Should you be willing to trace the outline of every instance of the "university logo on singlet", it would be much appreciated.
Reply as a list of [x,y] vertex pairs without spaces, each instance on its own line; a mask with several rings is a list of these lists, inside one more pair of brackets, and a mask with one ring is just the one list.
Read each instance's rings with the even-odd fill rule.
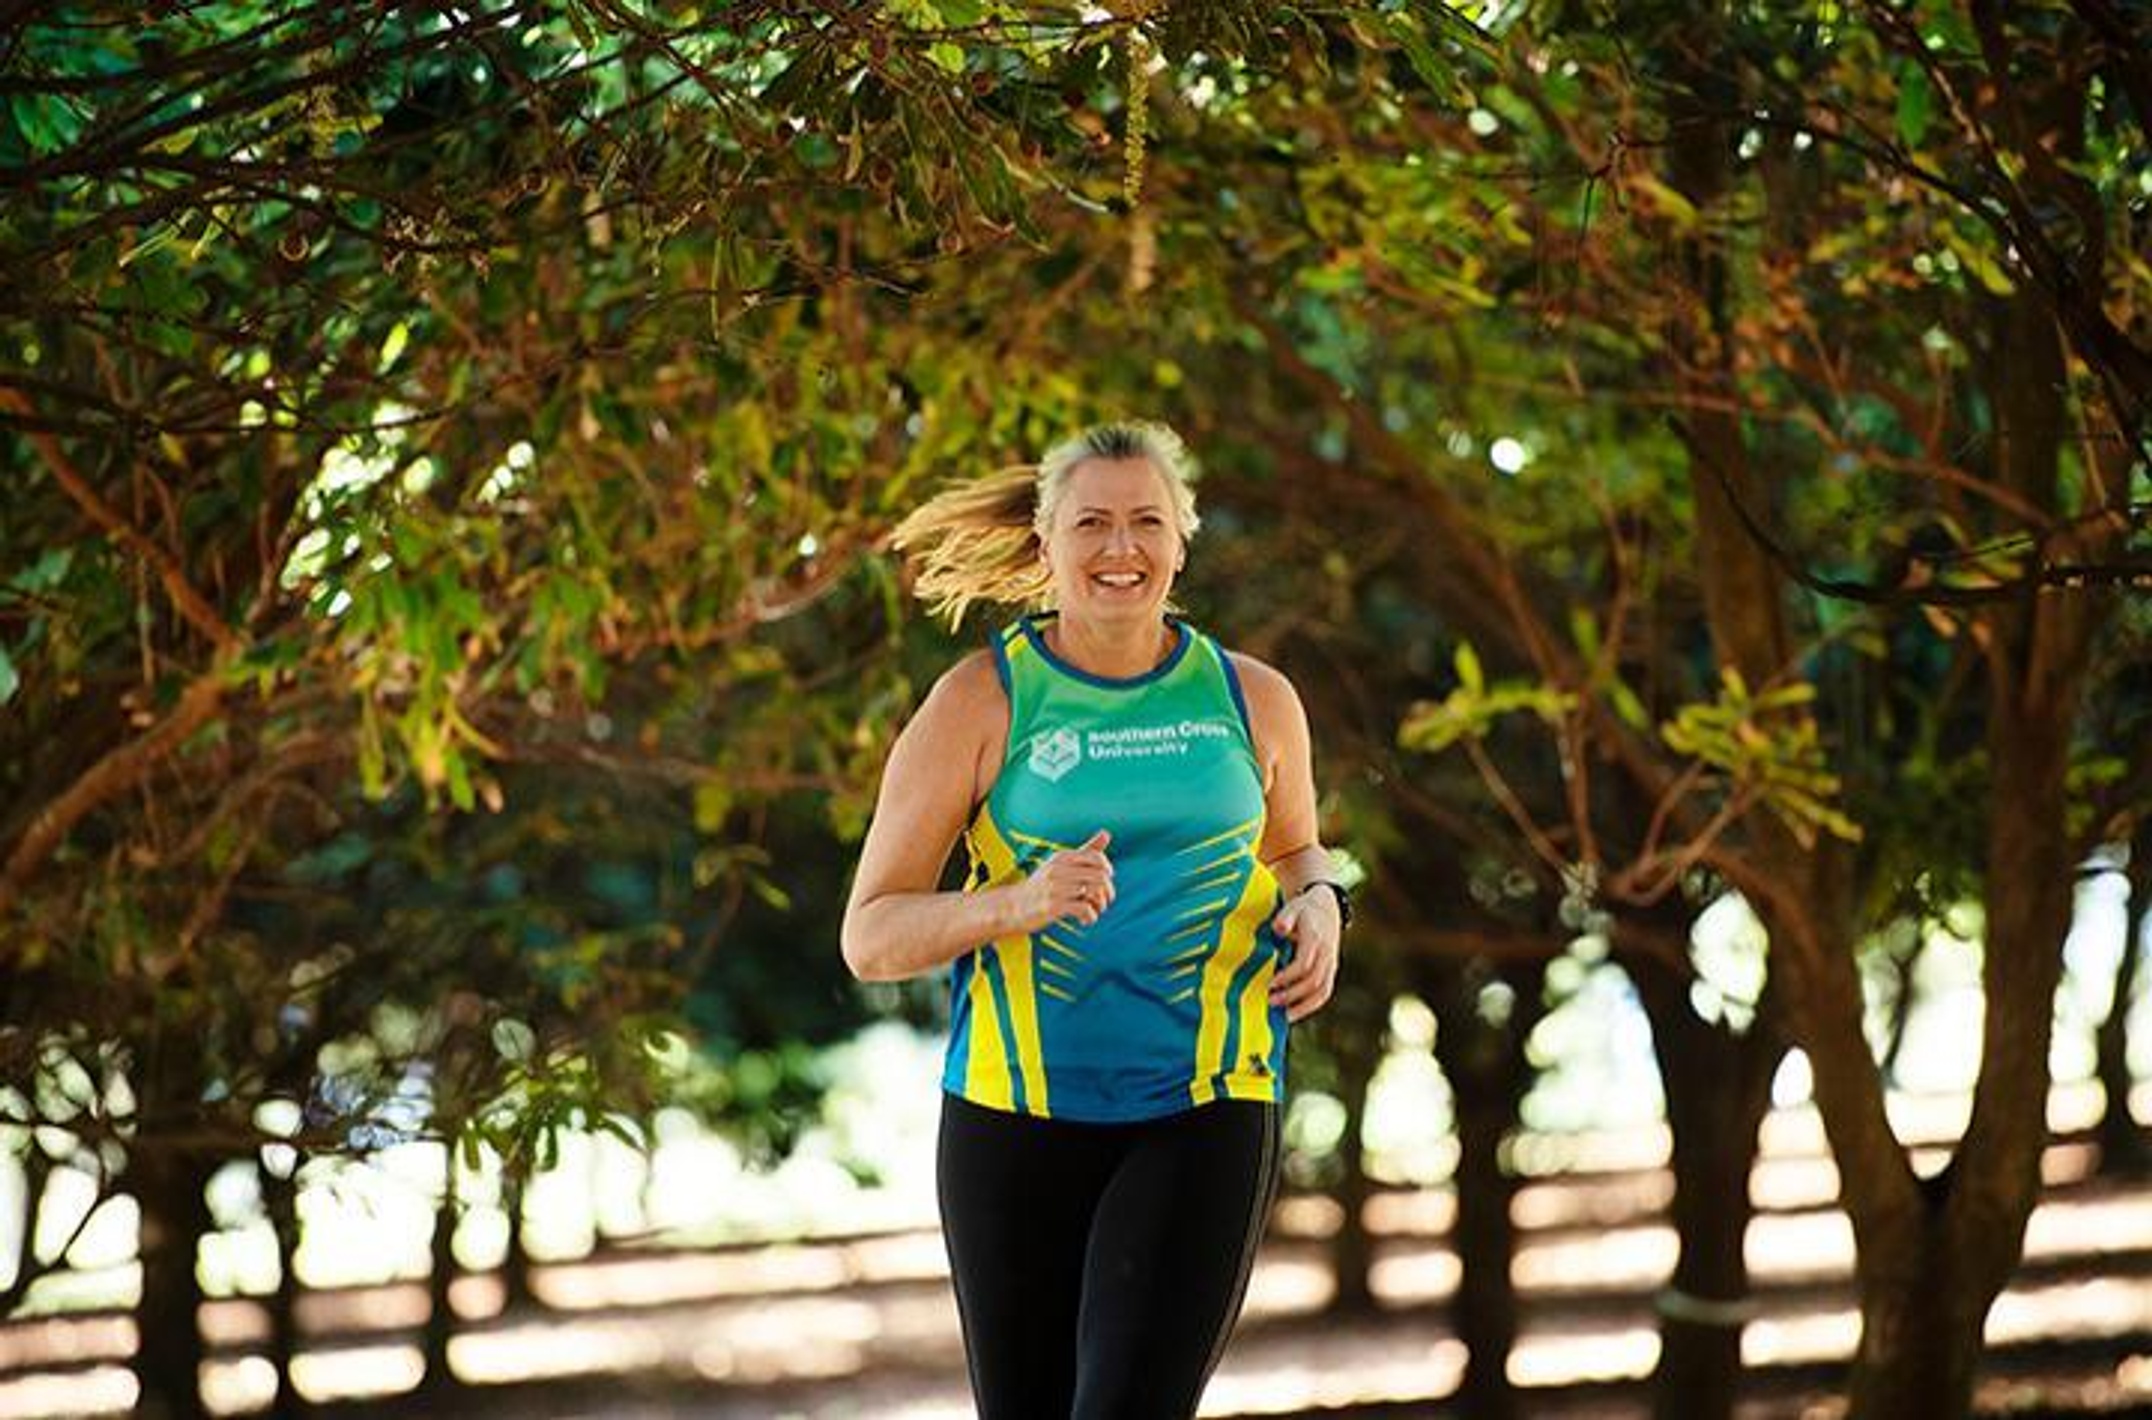
[[1042,732],[1034,738],[1029,763],[1030,770],[1051,782],[1057,782],[1082,759],[1082,741],[1077,732],[1065,726],[1050,731]]
[[1268,1003],[1269,981],[1287,949],[1269,925],[1280,904],[1277,884],[1258,856],[1265,818],[1261,774],[1237,677],[1217,643],[1177,620],[1178,644],[1161,665],[1139,678],[1114,680],[1091,676],[1056,658],[1043,643],[1040,618],[1026,618],[996,636],[993,651],[1011,707],[1008,746],[998,778],[967,829],[970,891],[1021,879],[1045,857],[1108,829],[1117,897],[1089,928],[1069,919],[982,945],[952,967],[953,1019],[944,1079],[946,1089],[979,1104],[1041,1116],[1105,1122],[1156,1117],[1219,1098],[1282,1099],[1286,1017]]

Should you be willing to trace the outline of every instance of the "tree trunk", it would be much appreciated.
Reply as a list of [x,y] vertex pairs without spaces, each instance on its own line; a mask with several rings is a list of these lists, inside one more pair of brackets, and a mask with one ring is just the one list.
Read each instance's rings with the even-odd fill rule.
[[1460,1152],[1456,1172],[1455,1243],[1461,1266],[1455,1313],[1458,1334],[1467,1351],[1467,1369],[1456,1400],[1464,1414],[1502,1420],[1522,1413],[1506,1369],[1518,1332],[1518,1302],[1511,1274],[1516,1236],[1510,1210],[1516,1184],[1501,1164],[1500,1147],[1515,1117],[1495,1081],[1473,1081],[1469,1068],[1452,1074]]
[[[1461,1269],[1454,1309],[1455,1329],[1467,1352],[1466,1370],[1456,1401],[1460,1412],[1481,1420],[1504,1420],[1522,1413],[1506,1367],[1519,1330],[1519,1307],[1512,1271],[1517,1239],[1511,1211],[1517,1183],[1502,1159],[1502,1145],[1516,1125],[1518,1109],[1532,1074],[1522,1045],[1543,1012],[1543,962],[1496,973],[1480,961],[1426,965],[1417,985],[1437,1016],[1435,1053],[1453,1094],[1459,1153],[1455,1176],[1456,1215],[1452,1233]],[[1507,1016],[1482,1013],[1481,992],[1497,982],[1510,988]]]
[[[1734,188],[1736,87],[1726,68],[1705,62],[1728,22],[1723,4],[1696,13],[1687,38],[1670,48],[1673,84],[1667,98],[1668,183],[1709,219],[1674,243],[1687,303],[1669,320],[1666,337],[1678,392],[1691,412],[1683,429],[1696,522],[1696,568],[1717,663],[1759,688],[1798,674],[1786,604],[1786,580],[1751,524],[1771,516],[1770,484],[1748,454],[1728,274],[1716,224]],[[1747,898],[1768,932],[1770,972],[1789,1032],[1812,1065],[1815,1101],[1841,1175],[1843,1197],[1858,1238],[1890,1235],[1919,1209],[1916,1180],[1889,1122],[1884,1085],[1864,1029],[1865,1000],[1853,953],[1859,932],[1854,866],[1848,847],[1825,836],[1805,845],[1767,809],[1744,819],[1744,851],[1717,864]]]
[[[2041,1189],[2053,1013],[2080,854],[2067,827],[2070,732],[2081,697],[2089,650],[2106,602],[2084,591],[2057,589],[1986,610],[1989,676],[1987,750],[1992,769],[1984,864],[1983,1033],[1971,1120],[1948,1169],[1923,1185],[1922,1226],[1863,1234],[1861,1292],[1864,1334],[1853,1377],[1852,1417],[1947,1416],[1969,1412],[1987,1313],[2021,1258],[2024,1231]],[[2041,507],[2052,505],[2065,426],[2060,393],[2067,375],[2050,310],[2022,292],[1995,305],[1989,338],[2010,357],[2010,372],[1991,371],[1990,397],[1997,414],[1995,477]]]
[[524,1199],[527,1183],[526,1162],[517,1161],[503,1167],[501,1187],[501,1204],[506,1220],[506,1235],[500,1278],[503,1288],[503,1314],[515,1312],[528,1306],[532,1300],[529,1257],[524,1245]]
[[[2055,589],[1983,608],[1988,674],[1987,750],[1992,771],[1984,862],[1983,1039],[1971,1119],[1949,1169],[1925,1187],[1930,1223],[1914,1232],[1910,1257],[1894,1240],[1863,1238],[1863,1246],[1890,1249],[1891,1266],[1863,1270],[1864,1339],[1854,1378],[1854,1416],[1905,1415],[1913,1397],[1924,1397],[1926,1415],[1967,1413],[1988,1310],[2020,1261],[2025,1227],[2041,1190],[2053,1012],[2080,853],[2068,828],[2068,755],[2093,639],[2111,601],[2084,589]],[[1990,305],[1988,338],[1997,358],[1983,366],[1993,418],[1992,477],[2030,506],[2059,512],[2061,452],[2070,434],[2065,395],[2068,373],[2051,304],[2035,289],[2025,288]],[[2083,80],[2056,77],[1999,96],[2013,110],[2008,127],[2020,144],[2055,135],[2057,157],[2075,157],[2082,128]],[[2053,163],[2041,163],[2029,180],[2037,186],[2069,181]]]
[[149,1420],[191,1420],[208,1414],[201,1397],[200,1375],[205,1353],[199,1322],[201,1295],[197,1271],[199,1241],[214,1227],[205,1192],[218,1160],[211,1154],[153,1140],[139,1141],[129,1164],[130,1185],[140,1209],[139,1242],[141,1296],[137,1311],[140,1338],[134,1366],[140,1389],[137,1413]]
[[[1888,1250],[1892,1255],[1877,1266],[1864,1256],[1861,1286],[1861,1340],[1852,1371],[1848,1415],[1863,1420],[1928,1420],[1970,1414],[1986,1315],[1995,1293],[1960,1269],[1937,1210],[1929,1209],[1921,1226]],[[1886,1249],[1871,1242],[1863,1250],[1871,1256]]]
[[1342,1171],[1334,1196],[1343,1213],[1330,1249],[1335,1288],[1331,1309],[1341,1315],[1367,1315],[1376,1308],[1368,1280],[1374,1252],[1364,1216],[1370,1188],[1364,1169],[1362,1135],[1369,1084],[1379,1061],[1384,1032],[1379,1019],[1366,1028],[1340,1032],[1338,1062],[1341,1073],[1340,1088],[1347,1114],[1346,1128],[1338,1149]]
[[281,1418],[303,1416],[309,1407],[292,1382],[292,1364],[298,1350],[297,1305],[299,1286],[295,1270],[295,1257],[299,1242],[297,1165],[288,1176],[263,1167],[259,1173],[265,1208],[276,1240],[279,1278],[268,1305],[270,1329],[269,1357],[276,1375],[277,1391],[272,1404],[272,1413]]
[[429,1275],[429,1311],[422,1337],[423,1371],[422,1390],[435,1394],[454,1389],[458,1383],[449,1362],[449,1347],[455,1332],[455,1316],[449,1295],[457,1270],[453,1243],[459,1211],[455,1149],[456,1132],[450,1129],[444,1149],[443,1193],[436,1212]]
[[1671,1213],[1680,1243],[1676,1266],[1660,1302],[1660,1353],[1654,1377],[1654,1414],[1665,1420],[1711,1420],[1734,1415],[1742,1376],[1741,1341],[1750,1296],[1744,1237],[1753,1212],[1749,1190],[1761,1121],[1769,1106],[1771,1081],[1788,1047],[1764,1001],[1746,1032],[1700,1019],[1689,1002],[1690,975],[1672,965],[1685,955],[1694,912],[1676,898],[1659,909],[1617,916],[1616,941],[1649,935],[1657,947],[1621,953],[1651,1024],[1670,1131],[1675,1186]]
[[2097,1032],[2097,1072],[2104,1091],[2103,1111],[2097,1126],[2101,1173],[2118,1176],[2140,1176],[2152,1170],[2152,1141],[2130,1111],[2130,1098],[2135,1082],[2129,1059],[2129,1017],[2143,963],[2145,934],[2152,918],[2152,819],[2140,824],[2131,842],[2128,869],[2129,897],[2125,912],[2125,936],[2114,985],[2111,1009]]

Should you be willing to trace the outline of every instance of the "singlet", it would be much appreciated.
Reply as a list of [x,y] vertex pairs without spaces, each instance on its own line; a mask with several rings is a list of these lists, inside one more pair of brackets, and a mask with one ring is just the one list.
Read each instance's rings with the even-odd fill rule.
[[1032,1115],[1102,1123],[1156,1118],[1222,1098],[1282,1100],[1287,1017],[1267,999],[1271,977],[1291,949],[1270,924],[1282,901],[1274,876],[1257,855],[1266,819],[1262,775],[1238,678],[1224,650],[1184,622],[1168,619],[1179,641],[1161,664],[1142,676],[1113,680],[1082,672],[1047,649],[1037,616],[1000,631],[991,646],[1011,711],[1007,747],[997,779],[966,829],[969,892],[1018,881],[1047,856],[1108,829],[1116,897],[1088,928],[1070,918],[979,946],[952,965],[952,1029],[944,1071],[945,1089],[977,1104]]

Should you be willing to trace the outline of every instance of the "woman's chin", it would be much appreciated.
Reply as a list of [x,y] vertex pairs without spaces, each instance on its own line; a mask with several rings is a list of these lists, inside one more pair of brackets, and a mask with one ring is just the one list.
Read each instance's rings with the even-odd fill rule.
[[1163,613],[1163,600],[1154,596],[1123,597],[1108,595],[1087,595],[1073,604],[1063,603],[1063,615],[1073,612],[1083,619],[1107,625],[1142,623],[1159,619]]

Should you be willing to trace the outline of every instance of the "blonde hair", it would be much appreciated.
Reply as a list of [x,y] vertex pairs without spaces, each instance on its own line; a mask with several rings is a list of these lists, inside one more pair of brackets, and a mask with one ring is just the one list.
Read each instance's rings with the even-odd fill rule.
[[1162,476],[1182,539],[1191,538],[1200,526],[1192,484],[1197,469],[1183,441],[1170,427],[1154,421],[1126,420],[1094,425],[1052,446],[1036,466],[1016,465],[946,489],[906,517],[893,532],[891,545],[904,556],[914,575],[914,593],[929,604],[931,613],[958,627],[966,611],[977,601],[1041,609],[1050,603],[1051,578],[1038,555],[1073,470],[1086,459],[1147,459]]

